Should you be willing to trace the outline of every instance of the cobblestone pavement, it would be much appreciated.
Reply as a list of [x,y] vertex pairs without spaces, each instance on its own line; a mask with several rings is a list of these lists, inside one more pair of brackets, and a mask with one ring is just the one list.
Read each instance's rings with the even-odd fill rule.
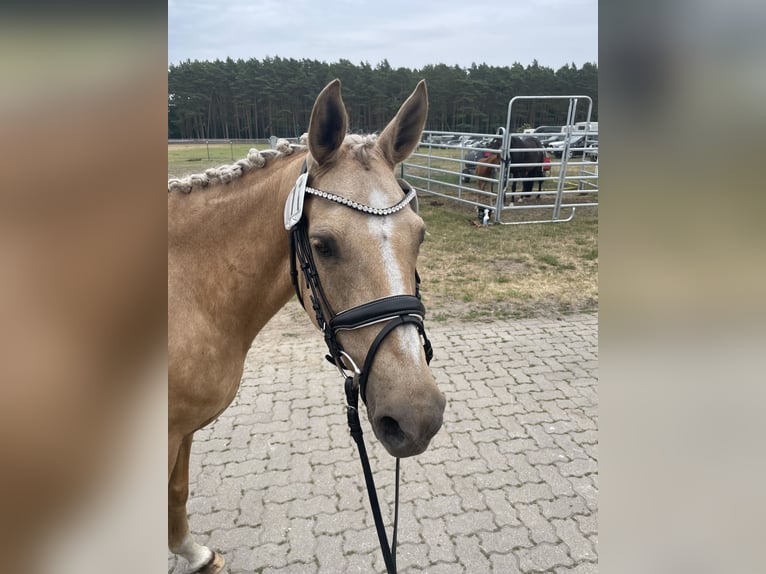
[[[400,572],[426,572],[430,574],[544,572],[585,574],[597,571],[597,315],[581,315],[562,318],[463,323],[426,321],[435,352],[432,369],[447,400],[444,425],[423,455],[403,460],[397,564]],[[341,376],[324,359],[324,342],[293,300],[258,336],[247,362],[241,389],[235,402],[214,424],[196,433],[191,462],[190,526],[199,541],[225,554],[228,573],[311,573],[384,572],[357,452],[346,426]],[[389,536],[392,517],[394,461],[379,444],[364,417],[362,423]],[[184,573],[186,562],[169,554],[168,572]]]

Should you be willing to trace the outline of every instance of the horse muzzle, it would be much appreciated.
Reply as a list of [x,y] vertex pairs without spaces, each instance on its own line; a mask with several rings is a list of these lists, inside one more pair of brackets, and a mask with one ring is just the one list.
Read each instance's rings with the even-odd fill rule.
[[423,390],[414,398],[408,393],[399,400],[392,400],[388,397],[382,401],[371,401],[367,405],[374,434],[392,456],[402,458],[418,455],[426,450],[431,440],[441,428],[446,401],[444,396],[434,384]]

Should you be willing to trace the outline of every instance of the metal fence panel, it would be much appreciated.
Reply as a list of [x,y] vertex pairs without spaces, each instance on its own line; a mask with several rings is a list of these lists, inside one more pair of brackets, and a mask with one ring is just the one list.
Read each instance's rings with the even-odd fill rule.
[[[437,131],[424,131],[420,148],[401,166],[402,174],[417,190],[457,202],[476,207],[478,218],[488,209],[495,224],[513,224],[568,221],[573,219],[577,207],[598,206],[598,135],[596,122],[591,122],[592,100],[587,96],[517,96],[509,101],[506,125],[493,134]],[[556,149],[545,148],[549,161],[511,164],[511,152],[528,150],[512,146],[512,136],[524,137],[539,134],[511,133],[515,105],[525,101],[561,100],[567,103],[567,118],[560,134],[560,143]],[[495,168],[482,161],[489,154],[497,154],[499,162]],[[587,104],[584,121],[577,121],[579,103]],[[537,183],[538,191],[524,190],[524,182]],[[483,176],[476,175],[475,170],[481,164],[489,169]],[[542,176],[528,174],[530,168],[543,168]],[[543,139],[558,135],[547,133]],[[520,183],[521,191],[512,191]]]

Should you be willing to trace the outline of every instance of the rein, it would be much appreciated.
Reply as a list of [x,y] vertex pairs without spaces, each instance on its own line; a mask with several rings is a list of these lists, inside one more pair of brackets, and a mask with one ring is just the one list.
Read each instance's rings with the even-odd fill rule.
[[[334,364],[345,379],[346,406],[349,431],[358,448],[373,516],[386,568],[388,574],[396,574],[396,551],[398,522],[400,459],[396,459],[395,507],[392,542],[389,546],[359,418],[358,399],[360,394],[365,405],[367,379],[377,352],[385,338],[398,326],[410,324],[414,325],[422,337],[426,359],[429,364],[434,354],[424,326],[425,309],[421,301],[419,289],[420,278],[416,271],[416,295],[395,295],[374,300],[335,314],[323,290],[308,237],[308,223],[302,212],[306,193],[375,216],[386,216],[397,212],[415,200],[412,208],[417,211],[416,191],[403,180],[398,180],[406,197],[390,208],[375,208],[354,202],[340,196],[308,187],[307,165],[304,160],[302,172],[288,198],[285,207],[285,227],[290,233],[290,255],[291,277],[299,302],[306,308],[299,286],[298,265],[310,291],[310,301],[329,352],[326,359]],[[343,349],[336,336],[339,331],[359,329],[380,323],[384,324],[368,350],[361,370]],[[330,317],[325,318],[325,309]]]

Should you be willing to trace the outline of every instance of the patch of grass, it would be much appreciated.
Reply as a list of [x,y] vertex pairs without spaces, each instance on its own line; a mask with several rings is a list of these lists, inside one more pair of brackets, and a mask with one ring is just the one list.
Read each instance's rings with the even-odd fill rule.
[[199,173],[210,167],[214,167],[224,164],[229,164],[247,156],[249,149],[254,148],[261,150],[270,148],[268,144],[239,143],[229,144],[225,143],[203,144],[168,144],[168,177],[181,177],[195,173]]
[[598,218],[596,208],[579,209],[575,218],[571,222],[505,226],[476,227],[470,223],[476,219],[474,209],[427,194],[420,194],[420,212],[426,223],[428,231],[419,261],[423,281],[422,288],[426,305],[436,315],[469,320],[480,318],[517,318],[535,316],[555,316],[565,313],[588,312],[597,310],[598,292],[597,277],[598,267],[593,260],[581,254],[597,253]]
[[556,256],[548,254],[544,254],[536,257],[537,260],[553,267],[557,267],[561,265],[561,264]]
[[506,299],[515,300],[531,300],[531,294],[525,291],[522,291],[517,289],[511,288],[506,291],[501,298],[497,299],[499,301],[508,300]]

